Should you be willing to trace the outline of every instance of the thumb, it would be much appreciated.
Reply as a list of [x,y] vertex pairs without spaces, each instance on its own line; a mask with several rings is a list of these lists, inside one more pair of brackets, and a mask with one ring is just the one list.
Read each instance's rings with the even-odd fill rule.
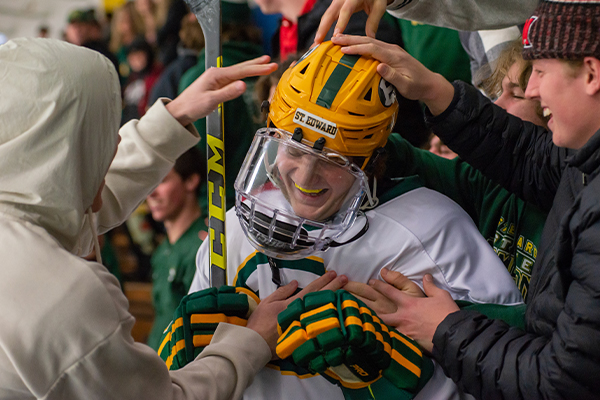
[[424,291],[427,297],[434,297],[440,295],[440,294],[445,292],[444,290],[437,287],[433,281],[433,278],[431,274],[426,274],[423,278],[423,285]]
[[389,65],[384,63],[380,63],[377,67],[377,72],[388,82],[396,87],[400,91],[400,87],[402,77]]
[[274,292],[265,299],[271,302],[280,301],[288,299],[294,293],[298,286],[298,282],[294,280],[288,284],[280,287]]

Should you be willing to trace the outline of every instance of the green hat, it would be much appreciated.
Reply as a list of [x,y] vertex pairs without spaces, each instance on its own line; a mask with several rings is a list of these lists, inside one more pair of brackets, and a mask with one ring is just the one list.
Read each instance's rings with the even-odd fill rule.
[[80,22],[85,23],[96,23],[97,21],[95,14],[95,9],[88,9],[86,10],[75,10],[71,12],[68,16],[68,23],[76,23]]

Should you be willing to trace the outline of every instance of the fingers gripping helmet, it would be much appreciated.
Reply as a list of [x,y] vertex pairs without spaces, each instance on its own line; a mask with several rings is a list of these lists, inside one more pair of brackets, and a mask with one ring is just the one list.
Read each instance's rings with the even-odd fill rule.
[[267,128],[258,131],[236,180],[236,213],[247,238],[259,251],[276,258],[297,259],[306,257],[366,231],[366,217],[362,228],[353,225],[368,187],[367,178],[364,171],[375,150],[384,146],[395,122],[398,106],[393,86],[383,80],[376,70],[378,62],[370,58],[343,54],[340,47],[326,42],[309,51],[292,67],[285,72],[278,85],[269,108]]
[[311,49],[293,66],[284,73],[277,87],[270,105],[267,124],[292,133],[298,127],[302,128],[304,139],[314,142],[321,137],[325,137],[325,147],[360,161],[358,166],[364,169],[375,149],[384,146],[395,123],[398,112],[398,104],[393,86],[386,81],[377,73],[376,68],[379,62],[371,58],[343,54],[340,47],[328,41]]

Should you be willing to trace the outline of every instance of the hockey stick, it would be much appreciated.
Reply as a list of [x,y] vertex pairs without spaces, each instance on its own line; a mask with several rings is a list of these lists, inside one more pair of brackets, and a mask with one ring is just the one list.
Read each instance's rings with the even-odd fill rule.
[[[225,219],[226,206],[225,201],[225,182],[223,116],[223,103],[219,107],[206,117],[207,129],[207,156],[208,160],[207,171],[208,189],[210,248],[209,256],[210,270],[210,283],[212,287],[219,287],[226,284],[226,252]],[[212,67],[222,67],[221,44],[221,7],[220,0],[185,0],[199,22],[205,38],[205,69],[207,70]]]

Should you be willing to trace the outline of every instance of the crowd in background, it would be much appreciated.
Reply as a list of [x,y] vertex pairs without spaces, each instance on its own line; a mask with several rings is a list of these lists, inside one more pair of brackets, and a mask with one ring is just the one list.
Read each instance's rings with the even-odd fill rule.
[[[0,340],[0,392],[16,398],[190,397],[206,393],[215,398],[277,399],[282,398],[598,398],[599,350],[598,276],[600,135],[600,11],[600,0],[467,0],[449,3],[426,0],[257,0],[254,10],[243,0],[221,1],[222,68],[205,69],[205,42],[200,25],[183,0],[131,0],[105,14],[95,9],[74,9],[68,14],[61,40],[18,38],[0,46],[2,97],[0,221],[3,313]],[[228,243],[223,287],[215,288],[207,196],[216,186],[207,179],[207,161],[216,151],[207,145],[206,116],[218,108],[223,113],[225,198]],[[277,21],[272,31],[265,20]]]

